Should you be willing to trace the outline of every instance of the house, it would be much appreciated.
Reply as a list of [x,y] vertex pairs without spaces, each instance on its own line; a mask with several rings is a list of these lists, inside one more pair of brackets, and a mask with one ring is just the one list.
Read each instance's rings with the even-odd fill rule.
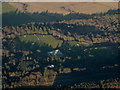
[[94,49],[98,49],[96,46]]
[[70,47],[68,50],[72,50]]
[[52,64],[47,66],[49,68],[54,68],[54,65]]
[[32,45],[36,44],[34,43],[33,41]]
[[23,36],[26,37],[26,35]]
[[54,50],[47,53],[49,57],[54,57],[52,56],[59,57],[63,57],[63,56],[62,52],[58,49],[56,50]]

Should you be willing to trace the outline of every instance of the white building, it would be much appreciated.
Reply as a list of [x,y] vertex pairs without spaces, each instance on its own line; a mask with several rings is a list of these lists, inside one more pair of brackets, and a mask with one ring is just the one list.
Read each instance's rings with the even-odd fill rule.
[[46,66],[49,68],[54,68],[54,67],[53,63],[52,65]]
[[63,57],[63,55],[61,51],[57,49],[58,50],[54,50],[47,53],[49,57],[55,56],[59,57]]

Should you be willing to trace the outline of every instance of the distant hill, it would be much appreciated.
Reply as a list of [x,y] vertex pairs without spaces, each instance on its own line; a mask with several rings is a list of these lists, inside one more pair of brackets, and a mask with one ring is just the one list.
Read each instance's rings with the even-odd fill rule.
[[[76,2],[53,2],[54,3],[50,2],[26,2],[24,3],[21,2],[17,3],[8,3],[11,5],[16,8],[18,8],[22,13],[23,11],[24,13],[25,7],[27,12],[32,13],[36,12],[40,13],[45,11],[49,11],[47,12],[52,13],[64,14],[65,15],[71,13],[81,13],[88,14],[99,13],[103,12],[102,13],[106,12],[111,9],[113,10],[114,9],[118,9],[118,3],[116,2],[78,2],[80,3]],[[24,5],[28,5],[26,7]]]
[[[85,19],[92,18],[97,15],[104,15],[104,14],[100,12],[106,12],[106,14],[111,13],[116,13],[118,8],[117,5],[119,3],[38,3],[30,2],[26,3],[20,2],[14,3],[9,2],[7,3],[3,3],[2,6],[2,10],[3,16],[2,14],[3,23],[2,21],[3,26],[12,25],[19,25],[28,23],[33,22],[46,22],[59,21],[75,19]],[[90,15],[91,14],[93,15]]]

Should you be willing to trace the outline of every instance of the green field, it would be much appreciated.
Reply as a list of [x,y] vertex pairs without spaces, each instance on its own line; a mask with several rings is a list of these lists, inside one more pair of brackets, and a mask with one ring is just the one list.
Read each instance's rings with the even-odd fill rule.
[[61,46],[63,42],[62,40],[59,40],[50,35],[37,35],[39,36],[33,35],[26,35],[26,37],[23,36],[19,37],[21,41],[26,43],[31,42],[32,43],[36,43],[41,46],[45,44],[52,47],[52,48],[61,47]]
[[78,42],[76,41],[70,41],[67,43],[71,46],[77,46]]
[[6,13],[15,12],[16,10],[17,9],[7,3],[2,3],[2,13]]
[[82,46],[87,47],[91,45],[88,43],[80,43],[76,41],[68,41],[68,44],[72,47],[77,47]]

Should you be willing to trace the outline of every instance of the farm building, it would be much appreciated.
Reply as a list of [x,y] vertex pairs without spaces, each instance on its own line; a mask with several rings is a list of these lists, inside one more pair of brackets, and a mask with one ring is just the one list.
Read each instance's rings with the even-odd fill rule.
[[63,57],[63,54],[60,50],[56,49],[58,50],[54,50],[47,53],[49,57],[54,57],[52,56],[59,57]]
[[47,66],[49,68],[54,68],[54,65],[52,64]]

